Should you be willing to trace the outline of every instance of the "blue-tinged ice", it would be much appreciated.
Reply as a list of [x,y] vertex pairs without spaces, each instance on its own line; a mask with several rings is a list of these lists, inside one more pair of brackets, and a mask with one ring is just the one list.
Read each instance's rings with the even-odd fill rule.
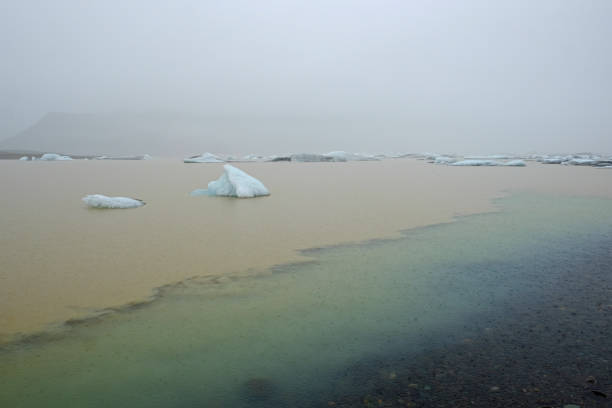
[[540,159],[541,163],[546,164],[560,164],[567,160],[565,159],[567,158],[555,156],[553,157],[548,157]]
[[518,160],[511,160],[504,163],[502,164],[505,166],[521,167],[525,167],[526,165],[525,161],[516,159]]
[[337,160],[337,159],[331,156],[321,154],[309,153],[300,153],[296,154],[292,154],[290,157],[290,161],[295,162],[327,162],[342,161],[346,161],[346,159],[342,160],[342,159]]
[[63,161],[72,160],[72,158],[68,156],[61,155],[53,153],[46,153],[41,156],[40,160],[49,161]]
[[333,161],[379,161],[381,158],[368,154],[352,153],[344,151],[333,151],[328,153],[323,156],[328,156],[333,158]]
[[454,166],[498,166],[502,165],[502,163],[494,160],[464,160],[453,163],[448,164]]
[[233,166],[226,164],[224,167],[224,172],[217,180],[211,181],[208,185],[208,189],[198,189],[191,192],[192,196],[204,195],[217,196],[226,196],[244,198],[250,198],[258,196],[266,196],[270,194],[268,190],[261,181],[249,175],[243,171]]
[[464,158],[467,160],[498,160],[511,159],[515,158],[515,156],[496,154],[495,155],[491,155],[471,156],[465,156]]
[[455,158],[447,156],[439,156],[434,159],[433,158],[433,163],[436,164],[450,164],[455,163],[459,160]]
[[134,208],[143,206],[145,203],[141,200],[125,197],[110,197],[103,195],[97,194],[92,195],[88,195],[81,200],[90,207],[97,208],[120,209]]
[[572,159],[564,162],[561,164],[578,165],[588,165],[588,166],[597,164],[599,160],[594,159],[584,158],[574,158]]
[[187,158],[184,159],[184,163],[223,163],[224,161],[219,157],[213,154],[207,152],[198,156],[194,156]]

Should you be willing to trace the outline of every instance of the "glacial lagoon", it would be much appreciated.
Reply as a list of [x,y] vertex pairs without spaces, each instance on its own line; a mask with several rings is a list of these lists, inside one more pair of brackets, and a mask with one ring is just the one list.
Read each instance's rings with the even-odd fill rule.
[[[250,276],[211,276],[186,280],[159,289],[154,300],[121,308],[97,317],[71,320],[59,331],[31,336],[4,346],[0,354],[0,405],[8,407],[237,407],[350,406],[352,400],[363,406],[406,406],[406,394],[388,396],[379,378],[391,383],[401,381],[406,390],[419,389],[421,399],[434,385],[423,384],[416,364],[425,356],[480,340],[492,333],[501,332],[522,313],[524,321],[540,323],[536,311],[550,303],[562,308],[573,300],[589,299],[589,288],[581,288],[580,282],[590,282],[593,274],[599,274],[600,288],[591,287],[594,294],[609,285],[612,256],[612,203],[611,199],[547,194],[519,193],[495,201],[497,212],[460,217],[453,222],[405,231],[401,237],[305,250],[304,261],[276,266]],[[503,386],[503,370],[492,369],[484,376],[482,394]],[[585,337],[577,342],[590,350],[610,350],[610,342]],[[611,307],[604,302],[598,323],[600,331],[609,330]],[[520,361],[521,349],[507,348],[507,357]],[[576,316],[575,326],[585,323]],[[383,397],[372,399],[378,390]]]

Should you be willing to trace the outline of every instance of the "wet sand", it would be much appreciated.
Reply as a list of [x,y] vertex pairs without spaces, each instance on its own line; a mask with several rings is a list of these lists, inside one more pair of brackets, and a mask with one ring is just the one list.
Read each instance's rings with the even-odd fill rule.
[[[19,335],[39,331],[72,318],[84,317],[98,310],[150,299],[155,288],[195,276],[217,276],[258,273],[273,265],[307,259],[296,250],[385,237],[396,237],[400,230],[451,221],[452,217],[494,210],[491,199],[511,191],[531,191],[575,195],[612,197],[612,172],[590,168],[530,164],[525,168],[460,168],[430,165],[422,161],[404,159],[378,162],[324,163],[241,163],[235,164],[263,181],[273,194],[269,197],[246,200],[211,197],[190,197],[187,193],[220,176],[223,167],[215,164],[187,165],[175,160],[130,161],[0,162],[1,207],[0,224],[0,342],[9,341]],[[79,198],[92,193],[132,196],[147,201],[146,207],[130,210],[95,210],[86,208]]]

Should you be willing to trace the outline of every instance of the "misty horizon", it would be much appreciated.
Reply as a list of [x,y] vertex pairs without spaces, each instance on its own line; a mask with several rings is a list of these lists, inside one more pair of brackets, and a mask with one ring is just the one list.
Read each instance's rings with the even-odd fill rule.
[[[2,15],[3,91],[0,95],[0,148],[52,148],[69,153],[154,153],[183,154],[210,151],[270,153],[337,150],[382,152],[444,151],[462,153],[612,151],[612,86],[608,78],[612,65],[608,41],[612,36],[612,6],[608,1],[576,2],[449,2],[423,3],[350,1],[301,3],[276,1],[219,3],[207,2],[81,2],[66,0],[51,3],[32,1],[10,3]],[[50,112],[62,112],[62,125],[46,129]]]

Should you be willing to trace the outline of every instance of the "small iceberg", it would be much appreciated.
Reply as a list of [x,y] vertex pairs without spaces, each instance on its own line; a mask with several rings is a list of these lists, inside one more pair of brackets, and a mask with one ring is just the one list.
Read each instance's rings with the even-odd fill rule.
[[213,154],[207,152],[198,156],[194,156],[187,158],[184,159],[184,163],[224,163],[224,160]]
[[458,160],[456,158],[447,156],[437,156],[433,161],[434,164],[449,164],[456,163]]
[[274,156],[270,156],[265,160],[268,162],[278,162],[285,161],[289,162],[291,161],[291,157],[289,156],[280,156],[272,155]]
[[508,155],[504,155],[496,154],[495,155],[491,155],[473,156],[465,156],[464,158],[468,160],[496,160],[513,159],[514,157]]
[[499,162],[492,160],[464,160],[453,163],[448,164],[451,166],[499,166],[503,164]]
[[326,155],[310,153],[300,153],[298,154],[292,154],[290,157],[290,161],[295,162],[326,162],[343,161],[347,160],[337,160],[333,157]]
[[242,161],[259,161],[263,159],[263,157],[259,155],[251,154],[247,155],[242,158]]
[[268,189],[264,186],[262,182],[239,169],[226,163],[224,166],[224,172],[216,181],[211,181],[208,185],[208,189],[198,189],[191,192],[192,196],[208,195],[209,196],[224,196],[244,198],[250,198],[258,196],[265,196],[270,195]]
[[72,158],[68,156],[65,156],[53,153],[45,153],[47,154],[43,154],[39,160],[50,161],[63,161],[72,160]]
[[525,167],[526,165],[526,163],[522,160],[512,160],[504,163],[503,162],[503,166],[521,167]]
[[92,195],[88,195],[81,200],[90,207],[97,208],[120,209],[134,208],[142,206],[146,204],[141,200],[125,197],[110,197],[103,195],[97,194]]
[[28,161],[29,159],[29,157],[27,156],[23,156],[18,159],[21,161]]
[[544,164],[559,164],[563,163],[566,159],[562,157],[552,157],[548,158],[544,158],[539,161]]
[[595,165],[598,161],[594,159],[582,158],[574,158],[572,159],[564,162],[561,164],[566,164],[580,166],[588,166]]
[[142,155],[138,155],[116,156],[105,156],[107,155],[99,156],[98,156],[93,159],[100,160],[151,160],[152,158],[150,155],[146,154]]
[[326,154],[325,155],[333,158],[333,161],[342,161],[340,162],[349,161],[379,161],[380,158],[370,155],[355,153],[351,153],[343,151],[333,151]]

